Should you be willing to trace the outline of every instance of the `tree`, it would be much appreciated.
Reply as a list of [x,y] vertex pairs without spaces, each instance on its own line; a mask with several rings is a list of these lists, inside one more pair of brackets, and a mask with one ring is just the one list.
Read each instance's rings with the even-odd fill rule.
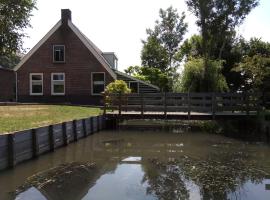
[[23,50],[22,45],[22,39],[26,36],[23,32],[24,29],[30,26],[30,18],[32,10],[35,8],[36,0],[22,0],[18,1],[10,0],[1,0],[0,5],[1,20],[0,21],[0,61],[6,59],[2,57],[13,57],[15,53]]
[[[166,10],[160,9],[159,15],[161,20],[156,21],[156,24],[153,30],[151,29],[147,29],[148,36],[146,41],[143,41],[143,47],[141,55],[143,69],[140,71],[143,71],[146,78],[153,84],[158,83],[157,85],[164,91],[171,90],[174,76],[179,65],[181,60],[176,56],[184,36],[187,31],[187,25],[184,21],[185,19],[185,15],[183,12],[180,17],[176,9],[170,7]],[[158,80],[155,78],[160,78]]]
[[[215,57],[211,59],[221,59],[225,44],[227,39],[229,39],[234,36],[235,31],[235,27],[239,26],[244,20],[251,10],[258,5],[259,0],[186,0],[187,5],[189,9],[197,18],[196,24],[200,27],[201,31],[202,39],[202,44],[204,51],[204,57],[215,56]],[[217,48],[219,49],[218,56],[214,53]]]
[[[204,86],[205,85],[201,84],[204,80],[204,73],[205,69],[204,64],[204,59],[202,58],[193,58],[186,62],[186,63],[184,67],[184,72],[183,70],[180,86],[180,91],[183,92],[201,92],[205,90]],[[223,92],[228,91],[228,87],[226,81],[224,77],[221,73],[222,67],[222,61],[210,60],[208,62],[208,68],[209,86],[208,84],[209,91],[216,92]]]

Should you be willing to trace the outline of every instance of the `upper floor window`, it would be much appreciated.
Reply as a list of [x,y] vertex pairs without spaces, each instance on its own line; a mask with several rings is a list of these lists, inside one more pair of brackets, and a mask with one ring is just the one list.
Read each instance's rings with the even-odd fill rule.
[[65,46],[63,45],[54,45],[53,48],[53,61],[56,62],[65,62]]
[[41,73],[31,73],[30,76],[30,95],[43,95],[43,74]]
[[51,76],[51,94],[54,95],[64,95],[65,93],[65,74],[63,73],[52,73]]
[[136,81],[133,81],[129,82],[129,88],[130,88],[132,93],[139,93],[139,83]]
[[93,72],[92,75],[92,94],[94,95],[99,94],[105,90],[105,73],[103,72]]

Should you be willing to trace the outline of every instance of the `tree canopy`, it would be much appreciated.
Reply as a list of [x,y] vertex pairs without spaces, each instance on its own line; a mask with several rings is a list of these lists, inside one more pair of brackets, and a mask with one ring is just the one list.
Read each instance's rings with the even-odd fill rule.
[[5,64],[3,60],[10,59],[17,53],[15,52],[20,52],[23,50],[22,45],[22,39],[26,36],[23,30],[30,26],[30,18],[32,10],[35,9],[36,0],[22,0],[18,1],[10,0],[1,0],[0,5],[0,48],[0,64]]

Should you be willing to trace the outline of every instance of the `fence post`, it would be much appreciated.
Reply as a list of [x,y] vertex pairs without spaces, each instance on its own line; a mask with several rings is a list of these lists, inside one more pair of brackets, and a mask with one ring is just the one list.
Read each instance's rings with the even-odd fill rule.
[[38,138],[36,133],[36,129],[32,129],[31,131],[32,137],[32,157],[34,158],[38,157],[39,153],[39,143]]
[[167,94],[168,93],[164,92],[164,96],[163,99],[164,97],[163,103],[164,101],[164,118],[167,119]]
[[188,120],[192,119],[191,118],[190,114],[191,116],[191,111],[190,98],[190,92],[188,92],[188,97],[187,95],[188,99]]
[[51,124],[49,127],[49,139],[50,151],[54,151],[55,146],[54,137],[53,131],[53,127]]
[[13,134],[8,134],[8,166],[11,168],[13,168],[16,164],[15,146],[15,135]]
[[106,93],[103,93],[103,105],[104,103],[103,110],[103,115],[106,115],[106,108],[107,110],[106,101]]
[[69,142],[68,139],[66,128],[66,122],[63,122],[62,125],[63,141],[64,145],[67,146]]
[[122,95],[120,91],[118,96],[119,98],[118,97],[119,101],[118,104],[119,102],[118,106],[119,112],[119,116],[121,116],[122,108]]
[[78,140],[77,131],[77,120],[74,120],[72,121],[73,127],[74,141],[77,141]]
[[87,137],[86,123],[86,119],[82,119],[83,132],[83,136],[86,137]]
[[90,117],[90,134],[92,135],[94,132],[94,128],[93,117]]
[[214,91],[212,94],[212,119],[214,120],[215,119],[216,111],[216,96]]
[[142,92],[140,96],[141,98],[140,97],[141,103],[141,117],[143,117],[144,113],[144,96]]

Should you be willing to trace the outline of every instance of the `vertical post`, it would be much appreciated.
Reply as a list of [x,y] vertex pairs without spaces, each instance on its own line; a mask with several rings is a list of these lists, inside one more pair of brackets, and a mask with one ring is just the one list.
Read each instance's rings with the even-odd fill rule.
[[97,121],[97,132],[101,131],[100,130],[100,117],[98,116],[96,117]]
[[188,120],[192,119],[191,118],[190,114],[191,116],[191,111],[190,98],[190,92],[188,92],[188,97],[187,95],[188,99]]
[[94,128],[93,117],[91,117],[90,120],[90,134],[92,135],[94,132]]
[[212,94],[212,119],[214,120],[215,119],[216,111],[216,97],[214,91]]
[[13,168],[16,164],[15,146],[15,135],[13,134],[8,134],[8,166],[11,168]]
[[164,118],[167,119],[167,95],[165,91],[164,94],[163,100],[164,106]]
[[118,104],[119,102],[118,106],[119,105],[118,107],[119,111],[119,116],[121,116],[122,110],[122,96],[120,91],[118,98],[119,96],[118,100],[119,100]]
[[106,102],[106,93],[103,93],[103,102],[104,100],[103,105],[104,103],[103,110],[103,115],[106,115],[106,111],[107,107]]
[[67,146],[69,142],[68,139],[66,126],[66,122],[63,122],[62,125],[63,141],[64,145]]
[[83,136],[86,137],[87,137],[86,123],[86,119],[82,119],[83,132]]
[[53,127],[51,124],[49,127],[49,139],[50,151],[54,151],[55,146],[54,137],[53,131]]
[[38,137],[36,133],[36,129],[32,129],[31,131],[32,139],[32,156],[33,158],[37,158],[39,154],[39,144]]
[[141,106],[141,117],[143,117],[144,113],[144,97],[142,92],[140,96]]
[[72,121],[73,127],[74,141],[77,141],[78,140],[77,129],[77,120],[74,120]]

